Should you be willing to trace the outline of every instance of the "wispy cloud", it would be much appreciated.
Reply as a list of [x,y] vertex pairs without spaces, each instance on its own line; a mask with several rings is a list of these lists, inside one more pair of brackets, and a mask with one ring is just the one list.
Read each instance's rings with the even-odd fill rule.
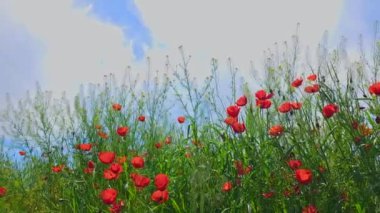
[[308,45],[315,47],[322,37],[325,30],[333,31],[338,23],[343,2],[342,0],[333,1],[329,0],[309,1],[302,0],[280,1],[271,0],[267,1],[255,0],[248,1],[240,0],[231,1],[225,0],[194,0],[190,1],[182,0],[162,0],[158,1],[140,0],[136,2],[146,24],[151,30],[156,42],[167,44],[165,49],[152,48],[148,54],[156,58],[162,59],[165,54],[178,55],[176,47],[183,44],[187,52],[193,55],[192,63],[198,63],[193,65],[193,74],[197,76],[202,75],[210,69],[210,57],[217,57],[223,64],[227,57],[232,57],[236,65],[244,71],[248,70],[250,65],[250,59],[260,65],[262,58],[262,51],[273,46],[274,42],[281,42],[288,39],[295,32],[297,21],[301,24],[300,31],[302,46]]
[[[133,59],[133,53],[131,47],[124,41],[128,40],[121,28],[113,24],[100,21],[89,15],[90,8],[77,8],[73,6],[73,0],[67,0],[54,1],[46,0],[26,1],[18,0],[5,0],[3,10],[7,11],[9,23],[13,26],[11,33],[20,31],[20,29],[24,29],[23,35],[29,35],[36,40],[25,40],[26,44],[17,46],[14,39],[9,49],[14,49],[14,54],[9,55],[8,62],[13,63],[22,64],[22,68],[7,67],[7,71],[2,71],[2,73],[12,72],[17,76],[33,76],[27,79],[32,79],[37,76],[42,76],[44,80],[43,88],[58,92],[65,90],[72,94],[76,92],[80,83],[93,82],[101,82],[104,74],[112,72],[122,72],[126,66],[132,63]],[[36,47],[33,49],[41,49],[41,51],[33,51],[29,55],[39,55],[39,58],[24,56],[24,50],[29,46]],[[17,86],[21,81],[4,77],[12,84],[11,89]],[[40,75],[36,75],[27,68],[29,66],[37,68]],[[38,63],[38,68],[35,66],[31,66]]]

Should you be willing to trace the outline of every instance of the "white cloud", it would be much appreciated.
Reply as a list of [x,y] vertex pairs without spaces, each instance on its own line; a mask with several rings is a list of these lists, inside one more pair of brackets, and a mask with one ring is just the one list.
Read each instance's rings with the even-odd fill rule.
[[44,56],[41,63],[44,79],[44,88],[58,92],[65,90],[70,94],[75,94],[78,90],[80,83],[93,82],[101,82],[104,74],[111,73],[122,73],[125,67],[132,63],[132,52],[129,44],[125,45],[125,39],[122,31],[119,27],[109,24],[103,23],[88,15],[89,8],[79,9],[72,6],[73,0],[62,0],[58,1],[44,0],[25,1],[21,0],[8,0],[7,9],[9,13],[15,21],[23,25],[33,36],[41,41],[44,49]]
[[[163,70],[165,59],[165,55],[169,54],[173,61],[179,62],[178,45],[184,45],[185,51],[193,56],[190,66],[193,76],[202,77],[209,73],[211,57],[216,57],[224,65],[227,57],[231,56],[234,62],[243,70],[248,70],[250,60],[254,60],[257,65],[261,63],[262,51],[271,46],[277,41],[281,42],[291,36],[295,31],[297,21],[301,23],[301,37],[303,44],[316,44],[326,29],[334,29],[340,16],[339,12],[342,6],[342,0],[331,1],[327,0],[312,1],[302,0],[277,1],[271,0],[262,1],[258,0],[236,0],[232,1],[224,0],[162,0],[158,1],[138,0],[136,4],[140,10],[143,20],[151,32],[156,44],[164,43],[167,48],[160,48],[158,44],[146,53],[152,58],[152,70]],[[91,8],[80,9],[72,7],[73,0],[62,0],[58,1],[44,0],[25,1],[21,0],[5,0],[3,5],[14,21],[23,25],[33,37],[38,39],[43,46],[43,56],[41,64],[44,81],[44,88],[58,92],[65,90],[72,94],[77,93],[79,83],[94,82],[101,82],[104,74],[112,72],[122,77],[122,73],[127,65],[133,65],[135,73],[145,70],[144,62],[133,62],[132,51],[129,44],[125,45],[126,40],[121,28],[98,20],[87,13]]]
[[147,54],[161,62],[165,53],[175,57],[179,56],[176,48],[180,45],[184,45],[185,51],[193,56],[192,72],[196,76],[203,76],[210,68],[210,57],[217,57],[223,66],[227,57],[231,56],[233,60],[242,70],[248,70],[250,60],[254,60],[256,65],[261,65],[263,50],[273,47],[274,42],[281,42],[289,39],[295,31],[297,22],[301,23],[300,35],[302,44],[315,46],[320,40],[325,30],[333,30],[337,25],[342,7],[342,0],[321,0],[317,1],[299,0],[278,1],[272,0],[236,0],[232,1],[226,0],[162,0],[158,1],[144,0],[137,0],[136,4],[142,14],[143,19],[156,41],[166,44],[168,48],[161,50],[154,48]]

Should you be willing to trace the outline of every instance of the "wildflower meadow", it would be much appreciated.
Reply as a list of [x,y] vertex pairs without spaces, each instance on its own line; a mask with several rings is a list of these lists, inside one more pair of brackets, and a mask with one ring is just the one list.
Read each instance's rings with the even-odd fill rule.
[[1,113],[1,123],[5,136],[11,139],[17,150],[17,155],[9,155],[2,144],[0,159],[0,212],[247,212],[380,212],[380,79],[380,42],[374,43],[373,51],[361,54],[358,60],[350,60],[342,46],[335,49],[320,44],[311,61],[299,48],[298,39],[294,39],[278,52],[267,50],[263,68],[251,71],[251,77],[243,78],[233,64],[232,60],[227,60],[228,70],[221,68],[225,63],[212,58],[208,78],[194,80],[189,68],[190,58],[180,46],[181,61],[177,65],[167,61],[163,70],[154,72],[148,68],[147,73],[149,77],[143,81],[130,75],[123,78],[109,73],[102,84],[91,84],[81,87],[75,98],[57,97],[49,91],[44,91],[38,86],[18,101],[8,97],[8,102]]

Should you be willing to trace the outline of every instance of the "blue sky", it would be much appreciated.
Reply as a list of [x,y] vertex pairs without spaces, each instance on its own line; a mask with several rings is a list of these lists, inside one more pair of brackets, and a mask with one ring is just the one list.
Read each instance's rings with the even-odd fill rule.
[[154,69],[163,70],[166,54],[175,61],[179,59],[177,46],[184,45],[186,51],[193,56],[191,67],[192,75],[201,78],[207,74],[211,57],[217,57],[223,66],[227,57],[232,57],[236,65],[244,71],[248,70],[250,60],[254,60],[258,65],[262,59],[262,51],[272,46],[274,42],[280,42],[289,39],[295,28],[297,22],[301,22],[301,40],[304,46],[309,45],[314,48],[326,30],[330,30],[331,45],[336,47],[337,38],[343,35],[348,38],[353,46],[357,44],[358,33],[362,33],[368,44],[373,38],[373,26],[375,20],[380,20],[380,0],[321,0],[317,1],[297,0],[282,1],[276,0],[253,0],[249,1],[239,0],[232,1],[224,0],[162,0],[158,1],[144,0],[62,0],[58,1],[44,0],[25,1],[21,0],[0,0],[0,109],[4,103],[4,94],[9,91],[16,99],[22,96],[27,89],[34,90],[35,81],[39,81],[44,89],[52,90],[57,94],[64,90],[71,96],[77,92],[80,83],[93,82],[101,82],[104,74],[112,72],[121,77],[127,65],[131,65],[135,73],[143,73],[145,69],[145,57],[150,55]]
[[130,43],[133,50],[134,55],[137,60],[141,60],[145,55],[144,48],[149,48],[152,44],[152,40],[151,33],[147,26],[144,23],[141,15],[133,0],[115,0],[110,3],[109,1],[99,0],[79,0],[75,2],[75,6],[80,7],[85,7],[91,4],[92,8],[90,14],[94,16],[98,19],[102,21],[111,23],[120,27],[125,35],[126,43]]
[[[369,42],[374,39],[374,29],[375,21],[380,21],[380,0],[365,0],[361,1],[357,0],[346,0],[344,6],[342,10],[342,15],[337,29],[340,35],[343,35],[349,39],[353,43],[357,43],[358,35],[362,34],[364,38]],[[380,38],[378,35],[377,39]]]

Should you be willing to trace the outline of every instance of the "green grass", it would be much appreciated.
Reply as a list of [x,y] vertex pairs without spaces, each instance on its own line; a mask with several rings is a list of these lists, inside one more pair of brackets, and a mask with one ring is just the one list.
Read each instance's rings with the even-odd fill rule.
[[[301,212],[306,206],[313,205],[321,212],[380,212],[380,146],[379,141],[380,125],[375,118],[380,115],[379,97],[369,94],[368,87],[374,83],[380,62],[375,54],[375,62],[368,67],[363,61],[351,62],[349,67],[341,67],[345,59],[333,50],[325,55],[326,60],[303,71],[303,84],[298,88],[291,87],[291,82],[296,79],[296,52],[281,58],[278,62],[268,60],[263,71],[266,77],[263,82],[251,82],[247,80],[240,86],[236,81],[237,73],[231,68],[231,92],[225,93],[218,76],[218,62],[213,60],[211,74],[200,87],[191,82],[187,59],[181,48],[183,60],[174,77],[152,78],[144,89],[139,89],[139,82],[132,81],[124,85],[117,84],[114,76],[109,76],[105,85],[90,85],[87,91],[81,90],[72,105],[65,97],[55,99],[38,87],[34,96],[30,95],[15,104],[10,103],[2,115],[5,133],[21,144],[26,153],[20,165],[1,154],[0,175],[0,186],[7,188],[7,193],[0,198],[0,212],[102,212],[109,211],[110,206],[103,203],[99,195],[104,189],[113,188],[118,191],[117,201],[124,201],[123,212]],[[109,167],[98,160],[98,152],[113,151],[118,157],[127,156],[126,162],[122,163],[123,171],[116,180],[108,180],[103,177],[103,171]],[[243,95],[247,97],[248,103],[240,109],[238,120],[246,126],[244,133],[236,134],[224,121],[227,116],[225,109]],[[170,180],[168,187],[169,199],[162,204],[152,201],[151,196],[156,189],[153,178],[160,173],[166,174]],[[249,87],[258,83],[268,92],[273,91],[272,104],[269,109],[262,109],[256,105],[255,91]],[[312,181],[307,184],[300,184],[295,177],[295,172],[287,165],[290,159],[302,160],[302,168],[312,171]],[[302,103],[301,109],[285,113],[278,112],[278,108],[284,101],[297,101]],[[142,189],[136,188],[131,177],[133,172],[150,178],[150,184]],[[334,102],[340,110],[329,118],[322,116],[323,107]],[[280,136],[271,136],[268,132],[271,127],[280,123],[285,129]],[[137,169],[132,166],[131,159],[135,156],[143,156],[145,163],[143,168]],[[305,86],[319,83],[320,87],[318,92],[311,94],[304,91]],[[85,174],[84,170],[91,159],[96,164],[93,174]],[[118,136],[116,129],[120,126],[126,126],[130,129],[125,137]],[[76,149],[77,144],[92,143],[92,149],[87,152]],[[236,161],[241,161],[243,171],[251,165],[252,169],[239,176]],[[232,190],[222,191],[223,184],[228,181],[232,182]],[[51,170],[54,165],[65,165],[61,172],[56,173]],[[306,76],[313,73],[319,77],[314,82],[306,80]],[[111,108],[114,102],[122,105],[121,112]],[[177,117],[182,115],[187,118],[184,124],[177,123]],[[137,120],[140,115],[147,116],[144,122]],[[99,137],[99,132],[107,133],[108,138]],[[171,143],[165,143],[167,137],[171,137]],[[162,146],[157,148],[159,142]]]

